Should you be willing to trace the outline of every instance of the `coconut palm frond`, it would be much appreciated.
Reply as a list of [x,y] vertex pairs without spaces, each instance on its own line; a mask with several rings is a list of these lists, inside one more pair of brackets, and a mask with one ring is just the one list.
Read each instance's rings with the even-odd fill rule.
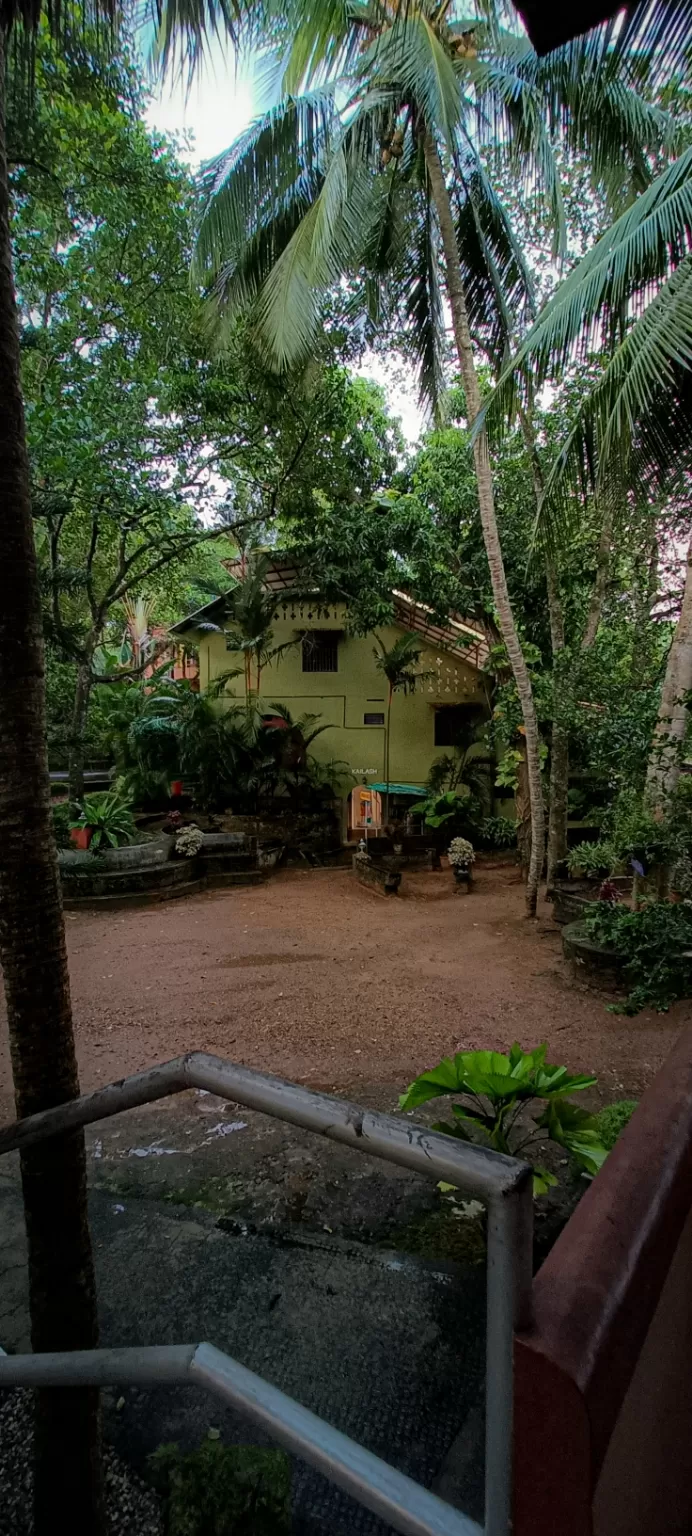
[[499,368],[509,355],[513,333],[534,313],[535,296],[532,278],[520,245],[515,236],[509,216],[490,179],[480,155],[470,150],[465,157],[455,156],[456,227],[459,251],[471,329],[495,367]]
[[665,491],[690,471],[692,453],[692,256],[688,256],[659,291],[638,321],[627,331],[606,365],[600,379],[583,400],[567,438],[547,477],[538,529],[551,537],[562,520],[569,518],[575,485],[605,501],[609,495],[622,500],[623,491],[637,490],[645,499]]
[[[491,405],[492,415],[503,416],[511,405],[521,370],[530,370],[535,387],[562,370],[567,363],[609,339],[614,345],[625,332],[632,318],[643,314],[661,282],[667,280],[692,247],[692,149],[686,150],[609,229],[557,289],[500,380]],[[669,337],[670,347],[675,349],[675,337]]]
[[621,26],[613,28],[612,45],[617,56],[628,56],[640,77],[653,87],[668,84],[676,72],[683,72],[689,67],[689,53],[692,42],[692,0],[640,0],[639,4],[629,5]]
[[302,216],[323,183],[331,137],[338,123],[332,88],[312,92],[299,98],[289,97],[254,121],[229,150],[205,165],[201,180],[203,210],[196,242],[194,261],[195,274],[203,279],[214,274],[235,254],[241,260],[245,243],[254,240],[265,227],[289,216],[294,208]]

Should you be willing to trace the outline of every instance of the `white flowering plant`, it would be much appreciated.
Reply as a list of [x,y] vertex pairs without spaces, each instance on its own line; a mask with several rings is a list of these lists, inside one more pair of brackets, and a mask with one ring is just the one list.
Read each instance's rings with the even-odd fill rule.
[[176,837],[174,846],[176,855],[180,857],[193,858],[199,853],[205,836],[198,826],[192,824],[180,831]]
[[469,840],[463,837],[454,837],[451,842],[447,851],[448,860],[451,865],[458,867],[467,867],[474,863],[476,855],[473,846]]

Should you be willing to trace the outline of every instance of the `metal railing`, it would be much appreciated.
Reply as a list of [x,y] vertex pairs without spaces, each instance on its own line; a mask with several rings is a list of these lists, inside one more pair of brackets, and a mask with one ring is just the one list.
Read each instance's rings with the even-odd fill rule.
[[325,1136],[329,1139],[453,1185],[484,1202],[487,1208],[487,1293],[485,1507],[483,1528],[209,1344],[0,1357],[0,1387],[140,1383],[190,1380],[206,1387],[267,1429],[272,1436],[406,1536],[482,1536],[508,1536],[511,1520],[513,1332],[529,1322],[532,1263],[533,1200],[531,1170],[525,1163],[430,1130],[406,1119],[368,1111],[348,1102],[202,1053],[192,1053],[0,1129],[0,1155],[192,1087],[204,1090]]

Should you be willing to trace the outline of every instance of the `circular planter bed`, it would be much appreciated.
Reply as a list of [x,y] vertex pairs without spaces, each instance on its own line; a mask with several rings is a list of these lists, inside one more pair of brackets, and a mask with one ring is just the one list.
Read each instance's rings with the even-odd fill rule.
[[58,855],[65,907],[73,906],[134,904],[140,901],[167,899],[172,896],[186,894],[202,886],[202,872],[195,860],[176,860],[171,857],[174,839],[164,834],[158,837],[93,854],[74,850],[62,850]]
[[563,952],[579,971],[580,976],[593,980],[594,984],[610,988],[622,980],[623,961],[616,951],[598,943],[588,935],[583,921],[569,922],[563,929],[562,936]]

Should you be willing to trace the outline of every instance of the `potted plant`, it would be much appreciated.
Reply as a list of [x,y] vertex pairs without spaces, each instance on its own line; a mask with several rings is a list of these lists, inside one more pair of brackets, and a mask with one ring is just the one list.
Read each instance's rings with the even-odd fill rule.
[[196,824],[192,823],[177,833],[174,846],[175,855],[179,858],[193,859],[199,854],[204,842],[204,834]]
[[135,825],[130,802],[124,799],[114,789],[104,793],[85,796],[78,818],[72,822],[70,831],[73,843],[78,847],[96,853],[108,846],[115,848],[132,841],[135,833]]
[[454,837],[448,848],[447,855],[449,863],[453,870],[455,884],[468,889],[471,883],[472,873],[472,866],[475,861],[475,852],[470,841],[463,837]]

